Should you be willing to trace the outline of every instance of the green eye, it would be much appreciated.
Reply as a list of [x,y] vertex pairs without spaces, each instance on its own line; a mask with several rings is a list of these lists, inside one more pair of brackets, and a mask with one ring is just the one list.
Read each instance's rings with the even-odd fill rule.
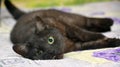
[[48,39],[48,44],[53,44],[54,42],[54,37],[50,36]]

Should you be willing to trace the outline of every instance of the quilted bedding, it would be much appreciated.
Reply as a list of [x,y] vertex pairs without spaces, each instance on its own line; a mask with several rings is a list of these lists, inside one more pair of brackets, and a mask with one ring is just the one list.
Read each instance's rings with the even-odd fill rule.
[[[81,51],[71,52],[64,54],[64,58],[59,60],[31,60],[24,58],[17,54],[12,50],[12,43],[10,42],[9,35],[10,32],[15,23],[15,22],[6,10],[6,9],[3,8],[2,11],[1,19],[0,36],[0,67],[120,67],[120,47],[112,48],[106,48],[102,49],[90,50]],[[114,25],[110,28],[112,28],[112,31],[103,33],[105,36],[112,38],[120,38],[120,10],[119,5],[120,7],[120,2],[118,1],[114,2],[98,3],[96,3],[88,4],[75,6],[67,7],[55,7],[55,9],[58,9],[64,11],[71,12],[79,14],[81,14],[92,17],[109,17],[113,19],[114,21]]]

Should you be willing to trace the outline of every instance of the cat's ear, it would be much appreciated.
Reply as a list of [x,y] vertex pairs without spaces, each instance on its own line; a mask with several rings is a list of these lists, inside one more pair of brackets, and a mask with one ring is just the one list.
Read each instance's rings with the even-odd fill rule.
[[45,26],[43,19],[41,17],[37,16],[35,18],[35,24],[36,30],[41,31],[42,29],[43,31],[45,27],[44,24]]
[[26,43],[22,44],[17,44],[13,46],[13,50],[17,53],[23,56],[25,56],[28,52],[28,48]]
[[35,18],[35,32],[37,33],[44,30],[45,29],[49,27],[44,20],[44,18],[37,16]]

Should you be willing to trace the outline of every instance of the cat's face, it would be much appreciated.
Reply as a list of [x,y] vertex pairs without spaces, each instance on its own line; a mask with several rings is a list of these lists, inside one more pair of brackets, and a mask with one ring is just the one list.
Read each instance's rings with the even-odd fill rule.
[[61,55],[62,53],[63,55],[64,47],[64,41],[63,37],[57,29],[51,28],[50,29],[46,29],[42,31],[36,32],[35,33],[28,41],[27,43],[23,44],[15,45],[13,48],[16,52],[22,55],[27,58],[33,59],[37,59],[35,60],[40,59],[59,59]]
[[14,45],[13,47],[14,51],[23,56],[27,58],[34,59],[57,59],[61,58],[62,53],[63,55],[65,45],[64,43],[64,39],[60,31],[57,29],[53,27],[45,26],[38,22],[37,22],[36,26],[35,31],[31,36],[30,38],[26,43],[22,44]]

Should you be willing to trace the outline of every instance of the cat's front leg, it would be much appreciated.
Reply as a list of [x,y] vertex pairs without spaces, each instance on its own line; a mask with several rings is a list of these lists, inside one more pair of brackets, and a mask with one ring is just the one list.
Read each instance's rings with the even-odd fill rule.
[[74,28],[70,27],[72,28],[68,28],[67,33],[67,37],[72,40],[76,42],[76,41],[79,42],[84,42],[93,41],[104,38],[106,37],[100,33],[97,33],[85,30],[86,29],[79,28],[75,27],[77,28],[73,27]]
[[112,47],[116,47],[120,46],[120,39],[110,38],[104,38],[99,40],[93,41],[82,43],[76,43],[76,50],[83,50],[94,49],[103,48]]

